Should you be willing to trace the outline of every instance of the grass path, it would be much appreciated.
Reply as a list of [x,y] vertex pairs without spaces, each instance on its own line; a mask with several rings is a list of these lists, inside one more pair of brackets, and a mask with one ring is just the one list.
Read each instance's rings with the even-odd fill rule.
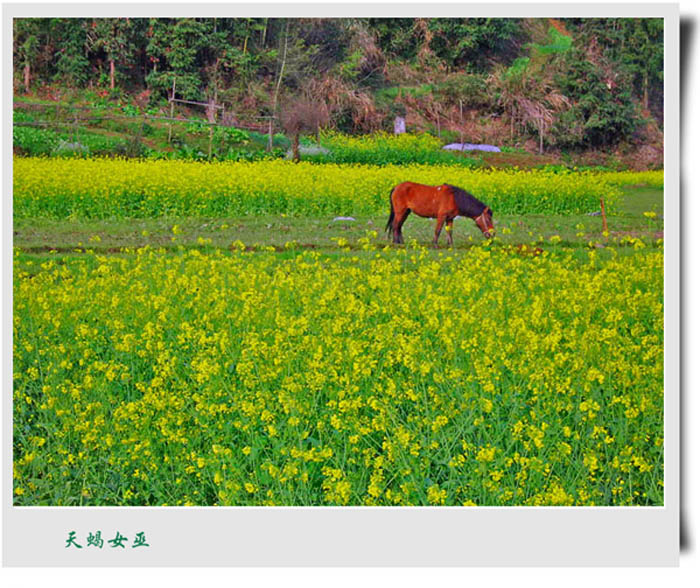
[[[230,248],[233,242],[241,242],[251,249],[270,247],[283,251],[287,243],[295,241],[298,247],[330,251],[338,249],[339,244],[357,249],[359,239],[367,239],[378,247],[388,243],[384,231],[386,217],[357,216],[354,221],[316,218],[265,215],[233,218],[171,218],[68,221],[44,219],[18,219],[14,225],[14,245],[29,255],[70,254],[90,249],[103,254],[117,253],[123,248],[136,248],[146,246],[171,248],[198,247]],[[499,241],[505,245],[537,244],[557,242],[562,246],[585,247],[591,240],[603,242],[601,216],[579,215],[554,216],[550,215],[496,216]],[[663,235],[663,191],[644,188],[627,188],[618,214],[607,218],[612,239],[628,235],[652,242]],[[457,250],[469,248],[482,242],[481,234],[470,219],[458,218],[455,224],[455,246]],[[406,237],[427,245],[431,241],[435,222],[412,215],[405,223],[404,232]],[[656,211],[657,219],[648,219],[642,214],[647,211]],[[446,236],[441,235],[441,247],[446,248]]]

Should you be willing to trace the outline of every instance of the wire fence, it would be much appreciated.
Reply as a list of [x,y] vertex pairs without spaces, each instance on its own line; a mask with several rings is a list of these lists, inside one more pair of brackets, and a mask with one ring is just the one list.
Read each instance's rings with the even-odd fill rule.
[[[195,118],[142,112],[135,114],[128,113],[100,112],[100,107],[81,105],[44,105],[14,101],[14,107],[41,112],[41,120],[13,120],[13,127],[29,127],[67,131],[71,133],[75,142],[82,133],[96,130],[91,128],[109,121],[125,123],[125,128],[120,130],[132,140],[142,140],[145,134],[144,125],[153,122],[167,123],[168,129],[167,140],[169,144],[174,142],[173,125],[196,125],[197,130],[185,129],[184,138],[180,130],[178,139],[182,141],[194,136],[201,140],[202,129],[208,129],[208,158],[212,156],[215,131],[219,129],[236,129],[258,133],[266,141],[268,150],[272,149],[273,144],[272,135],[280,131],[279,119],[275,116],[256,116],[251,119],[261,121],[257,124],[244,123],[237,121],[231,117],[222,117]],[[168,102],[172,105],[177,102],[217,109],[225,113],[224,106],[176,99]]]
[[[152,120],[165,121],[175,123],[204,125],[213,127],[232,128],[239,128],[247,130],[266,131],[270,120],[273,120],[274,130],[279,130],[279,119],[275,116],[258,116],[252,118],[263,121],[267,121],[263,124],[253,125],[238,122],[231,124],[219,121],[212,122],[201,118],[193,118],[173,117],[145,113],[136,115],[130,115],[126,114],[118,115],[113,114],[97,115],[90,117],[79,117],[75,116],[65,120],[23,121],[13,121],[13,125],[18,126],[71,126],[82,124],[97,123],[108,120],[127,120],[136,122]],[[93,108],[77,106],[74,109],[85,110],[98,110]],[[22,106],[22,103],[15,103],[15,106]]]

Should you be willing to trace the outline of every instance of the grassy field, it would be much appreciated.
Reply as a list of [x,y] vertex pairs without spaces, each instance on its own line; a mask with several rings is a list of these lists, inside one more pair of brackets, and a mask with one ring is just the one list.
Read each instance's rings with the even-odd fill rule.
[[59,218],[17,215],[14,224],[14,504],[29,505],[658,505],[663,503],[663,196],[659,188],[624,187],[603,235],[601,217],[587,214],[496,214],[497,239],[487,242],[468,218],[455,222],[455,248],[430,249],[434,221],[410,216],[404,228],[407,246],[391,246],[382,232],[389,212],[354,214],[355,221],[333,221],[333,214],[251,214],[246,216]]
[[[155,218],[88,220],[82,219],[19,218],[14,221],[14,244],[25,254],[71,254],[89,249],[97,253],[117,253],[121,248],[160,247],[175,251],[181,248],[229,248],[238,240],[251,250],[271,247],[284,252],[286,244],[295,241],[297,250],[307,248],[331,252],[338,250],[338,238],[348,242],[343,246],[355,250],[363,250],[358,240],[368,238],[373,245],[379,247],[386,244],[385,228],[389,213],[387,201],[386,215],[359,215],[350,220],[334,220],[335,216],[313,217],[286,215],[264,215],[226,218],[159,217]],[[538,246],[546,242],[553,248],[552,237],[561,237],[561,247],[588,248],[590,243],[611,245],[630,237],[643,239],[650,243],[663,236],[663,190],[648,188],[625,188],[618,213],[607,216],[610,236],[602,236],[602,218],[588,214],[568,215],[496,215],[495,220],[498,235],[497,244]],[[455,223],[455,248],[460,251],[480,244],[483,238],[471,219],[458,218]],[[435,221],[411,215],[403,228],[406,236],[428,246],[432,239]],[[655,212],[656,218],[645,218],[644,212]],[[446,238],[443,231],[441,244],[446,248]],[[593,207],[592,213],[600,212]]]

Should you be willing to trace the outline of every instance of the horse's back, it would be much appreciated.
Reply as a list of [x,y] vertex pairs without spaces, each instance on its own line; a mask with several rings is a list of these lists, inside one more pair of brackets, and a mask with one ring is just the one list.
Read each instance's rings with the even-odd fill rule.
[[451,211],[455,207],[451,192],[445,185],[437,186],[431,186],[413,182],[404,182],[394,187],[393,197],[395,206],[408,208],[420,216],[435,218],[441,214]]
[[431,198],[439,187],[427,185],[410,181],[406,181],[399,184],[394,188],[393,193],[396,197],[411,200],[415,198],[423,199],[426,198]]
[[429,188],[430,187],[423,184],[407,181],[399,184],[394,187],[393,192],[397,194],[404,194],[409,193],[417,189]]

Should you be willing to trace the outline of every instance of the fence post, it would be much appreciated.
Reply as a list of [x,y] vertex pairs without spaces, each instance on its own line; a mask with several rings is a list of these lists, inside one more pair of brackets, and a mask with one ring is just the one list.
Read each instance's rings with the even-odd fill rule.
[[272,151],[273,142],[272,133],[272,126],[273,124],[272,117],[270,117],[268,123],[268,152]]
[[[174,116],[174,101],[175,91],[176,77],[174,77],[173,80],[172,92],[170,102],[171,106],[170,111],[170,118],[172,119]],[[171,141],[172,129],[172,122],[170,122],[169,125],[168,139],[168,143],[172,142]]]
[[606,216],[604,203],[604,199],[602,197],[600,198],[601,212],[603,224],[603,231],[604,233],[608,233],[608,228]]

